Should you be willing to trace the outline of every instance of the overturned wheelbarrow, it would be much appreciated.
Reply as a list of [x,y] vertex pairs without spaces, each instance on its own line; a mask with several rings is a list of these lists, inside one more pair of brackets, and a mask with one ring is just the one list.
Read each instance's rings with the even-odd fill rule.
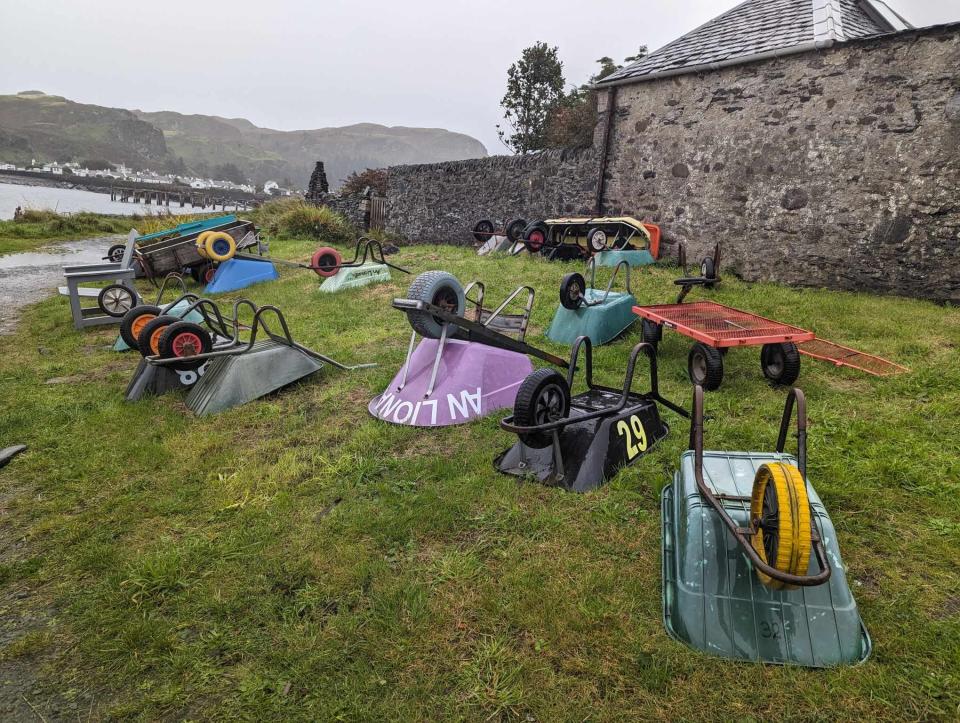
[[[662,496],[664,622],[670,636],[706,654],[741,660],[819,667],[859,663],[869,656],[872,645],[847,582],[834,525],[807,477],[807,425],[805,397],[797,388],[787,396],[775,452],[704,451],[703,388],[695,386],[689,450],[683,454],[672,484],[665,486]],[[797,415],[797,457],[784,453],[794,407]]]
[[[180,373],[194,372],[198,376],[184,401],[186,406],[199,416],[216,413],[252,401],[308,376],[328,365],[344,370],[352,370],[375,366],[371,364],[347,366],[295,342],[282,312],[275,306],[258,306],[244,298],[234,303],[231,318],[225,320],[218,306],[210,299],[199,299],[190,305],[204,316],[205,324],[183,321],[170,324],[159,337],[158,353],[144,358],[147,365]],[[245,307],[254,315],[249,325],[240,324],[240,313]],[[271,330],[267,320],[268,314],[278,324],[278,331]]]
[[508,252],[515,255],[525,249],[522,243],[523,233],[527,225],[526,219],[517,219],[509,220],[503,224],[502,228],[498,229],[493,221],[486,219],[482,219],[474,226],[472,233],[479,246],[477,254],[482,256],[498,252]]
[[[687,418],[690,413],[660,396],[655,351],[650,345],[641,343],[634,347],[629,358],[622,388],[616,389],[594,384],[592,377],[592,344],[587,336],[578,338],[573,345],[566,376],[550,368],[539,369],[528,376],[518,389],[512,415],[501,420],[500,427],[519,436],[518,442],[495,459],[494,466],[500,472],[581,493],[595,489],[611,479],[619,470],[637,461],[669,433],[669,427],[659,415],[659,404]],[[649,358],[650,390],[641,394],[632,390],[636,362],[642,353]],[[572,397],[575,372],[581,348],[584,352],[586,391]]]
[[[287,267],[311,270],[324,280],[320,287],[321,292],[332,293],[348,289],[357,288],[376,283],[391,281],[390,269],[409,274],[408,270],[387,261],[381,243],[363,236],[356,243],[354,257],[349,261],[344,261],[340,253],[336,248],[325,246],[320,248],[313,254],[309,263],[305,263],[237,253],[235,260],[242,263],[255,264],[267,262]],[[213,289],[217,291],[227,289]]]
[[[410,287],[406,298],[393,300],[393,307],[405,312],[413,329],[404,365],[384,392],[370,402],[368,409],[374,417],[396,424],[425,427],[446,426],[465,423],[512,405],[516,390],[532,369],[528,354],[562,367],[566,361],[526,343],[525,337],[535,293],[530,286],[520,286],[494,309],[487,309],[484,303],[484,285],[476,280],[464,289],[454,275],[441,271],[431,271],[419,275]],[[526,299],[520,313],[507,313],[507,308],[519,299]],[[423,339],[416,345],[418,335]]]
[[[565,275],[560,284],[560,304],[546,334],[551,341],[569,345],[582,336],[588,337],[593,345],[603,345],[615,339],[625,332],[638,318],[632,311],[636,301],[632,293],[630,283],[631,266],[627,261],[622,261],[616,266],[605,290],[596,289],[596,267],[595,256],[587,261],[588,283],[582,274],[576,272]],[[625,276],[625,291],[614,291],[613,288],[622,269]]]

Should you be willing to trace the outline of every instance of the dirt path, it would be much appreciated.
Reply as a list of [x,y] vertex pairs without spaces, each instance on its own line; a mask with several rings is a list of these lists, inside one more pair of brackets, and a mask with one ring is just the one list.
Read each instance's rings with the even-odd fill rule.
[[[0,334],[9,334],[15,329],[19,310],[25,306],[56,293],[57,287],[64,284],[62,267],[66,265],[100,263],[109,245],[123,241],[123,237],[111,236],[99,238],[55,243],[41,250],[0,256]],[[65,300],[65,313],[69,313]]]

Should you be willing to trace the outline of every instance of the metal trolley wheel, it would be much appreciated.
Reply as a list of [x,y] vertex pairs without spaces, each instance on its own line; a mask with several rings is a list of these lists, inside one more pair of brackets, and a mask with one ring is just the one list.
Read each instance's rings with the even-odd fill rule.
[[[811,516],[805,481],[799,469],[793,465],[784,463],[773,463],[760,466],[754,481],[751,502],[751,518],[755,531],[751,539],[751,545],[763,561],[782,572],[794,575],[805,575],[808,569],[811,549]],[[772,589],[792,589],[789,585],[757,570],[758,579],[766,586]]]
[[117,263],[122,262],[126,247],[124,244],[117,244],[109,247],[107,254],[107,258],[110,262]]
[[[518,426],[529,427],[542,425],[556,422],[568,416],[571,402],[570,389],[564,376],[554,369],[544,368],[535,371],[526,377],[519,387],[514,407],[514,421]],[[532,448],[545,448],[551,444],[553,437],[551,433],[540,432],[519,435],[522,442]]]
[[776,385],[791,385],[798,379],[801,361],[799,351],[795,343],[790,342],[765,344],[761,351],[761,366],[764,376]]
[[515,243],[521,240],[524,231],[527,225],[528,225],[525,219],[515,219],[508,222],[505,226],[505,235],[509,241]]
[[595,253],[600,253],[608,248],[609,238],[606,230],[602,228],[593,228],[587,231],[587,243],[590,249]]

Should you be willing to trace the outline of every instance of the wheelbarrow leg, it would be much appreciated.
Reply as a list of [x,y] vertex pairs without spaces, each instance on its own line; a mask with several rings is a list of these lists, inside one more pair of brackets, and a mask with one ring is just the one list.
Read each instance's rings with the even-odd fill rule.
[[438,346],[434,364],[432,369],[430,381],[427,390],[425,394],[425,398],[430,397],[433,393],[442,355],[445,345],[450,324],[444,324]]

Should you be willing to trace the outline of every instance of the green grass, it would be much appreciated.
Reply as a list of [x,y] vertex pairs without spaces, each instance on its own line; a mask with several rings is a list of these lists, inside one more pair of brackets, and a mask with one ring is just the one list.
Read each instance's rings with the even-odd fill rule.
[[0,220],[0,255],[29,251],[43,246],[51,242],[127,233],[131,229],[132,217],[112,216],[83,212],[72,214],[60,214],[53,211],[26,209],[24,220]]
[[[410,278],[329,297],[316,292],[317,278],[309,272],[284,270],[280,281],[248,290],[255,301],[280,305],[299,341],[347,363],[378,362],[377,368],[349,373],[327,371],[269,397],[211,418],[192,418],[177,395],[126,404],[122,395],[137,359],[109,352],[116,328],[74,332],[64,300],[55,297],[25,311],[18,333],[0,339],[0,440],[31,447],[0,474],[9,520],[29,540],[27,558],[0,567],[0,593],[27,584],[59,611],[51,636],[36,634],[0,656],[33,655],[50,689],[84,692],[95,701],[93,717],[148,719],[468,720],[793,719],[955,719],[960,711],[960,420],[960,312],[923,302],[726,280],[710,297],[809,328],[828,339],[887,356],[912,368],[909,374],[881,380],[804,359],[800,385],[807,393],[811,423],[809,474],[836,524],[852,588],[875,645],[873,657],[860,667],[823,671],[738,664],[706,657],[669,640],[661,624],[659,496],[686,445],[686,425],[667,411],[673,431],[656,449],[598,491],[578,497],[497,474],[491,459],[514,441],[492,417],[463,427],[429,431],[386,425],[368,417],[365,404],[385,387],[403,362],[410,326],[388,303],[405,290]],[[733,351],[722,390],[707,395],[707,445],[719,449],[771,449],[785,394],[763,383],[755,351]],[[525,258],[479,259],[469,250],[410,246],[397,260],[417,272],[439,267],[487,283],[488,299],[502,298],[519,283],[533,283],[539,294],[530,339],[561,355],[565,350],[542,339],[557,302],[557,282],[571,267]],[[668,331],[661,346],[661,388],[666,396],[689,405],[685,339]],[[638,326],[624,339],[597,351],[594,374],[601,383],[619,384]],[[634,294],[645,303],[671,300],[675,269],[649,269],[635,275]],[[315,243],[274,241],[271,250],[279,258],[308,258]]]

